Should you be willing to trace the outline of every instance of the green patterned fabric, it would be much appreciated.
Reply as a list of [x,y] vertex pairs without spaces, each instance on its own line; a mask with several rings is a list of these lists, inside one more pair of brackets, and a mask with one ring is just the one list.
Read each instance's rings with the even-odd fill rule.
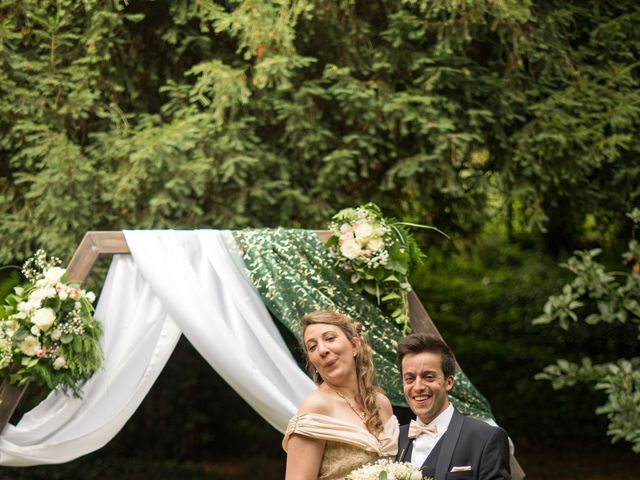
[[[278,228],[274,229],[251,229],[232,232],[247,266],[249,276],[267,306],[274,316],[288,328],[300,342],[301,338],[299,319],[306,313],[318,310],[335,310],[345,313],[361,323],[373,350],[378,382],[394,405],[407,407],[403,394],[401,377],[395,362],[395,348],[402,335],[398,326],[381,312],[373,301],[353,288],[345,274],[332,266],[332,260],[323,244],[314,231]],[[450,394],[451,401],[462,413],[487,418],[493,418],[488,403],[461,371],[456,376],[455,385]]]

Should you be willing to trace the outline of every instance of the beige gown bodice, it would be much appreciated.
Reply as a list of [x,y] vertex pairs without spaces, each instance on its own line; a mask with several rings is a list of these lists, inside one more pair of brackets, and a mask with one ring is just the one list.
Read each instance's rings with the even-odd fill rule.
[[399,432],[399,424],[395,416],[391,416],[385,424],[383,430],[376,439],[363,425],[359,426],[320,414],[302,414],[293,416],[288,425],[283,442],[283,447],[286,451],[289,438],[294,434],[298,434],[326,441],[325,448],[321,462],[318,480],[341,480],[353,470],[365,464],[376,460],[381,457],[391,457],[397,454],[397,440]]

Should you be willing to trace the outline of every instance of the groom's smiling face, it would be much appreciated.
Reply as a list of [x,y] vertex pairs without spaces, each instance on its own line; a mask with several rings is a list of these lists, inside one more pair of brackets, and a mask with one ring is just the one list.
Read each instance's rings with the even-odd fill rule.
[[403,389],[407,401],[410,408],[423,423],[428,424],[449,406],[448,393],[453,386],[454,376],[445,377],[442,368],[442,360],[440,354],[428,352],[407,354],[403,357],[402,362]]

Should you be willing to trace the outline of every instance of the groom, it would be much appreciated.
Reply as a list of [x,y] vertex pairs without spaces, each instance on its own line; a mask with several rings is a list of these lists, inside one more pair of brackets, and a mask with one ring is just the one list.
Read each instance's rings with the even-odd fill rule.
[[441,339],[430,335],[416,333],[407,336],[400,340],[397,347],[398,361],[403,380],[403,390],[409,406],[418,419],[401,427],[397,460],[409,462],[421,468],[423,477],[432,477],[436,480],[468,479],[479,480],[511,480],[509,465],[509,449],[507,435],[501,428],[491,426],[480,420],[464,416],[457,411],[449,401],[448,393],[454,385],[455,360],[451,350]]

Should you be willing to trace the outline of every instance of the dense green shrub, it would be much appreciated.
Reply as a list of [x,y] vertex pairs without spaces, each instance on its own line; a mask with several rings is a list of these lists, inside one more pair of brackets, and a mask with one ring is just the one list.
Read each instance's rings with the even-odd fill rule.
[[[545,304],[543,313],[533,323],[545,325],[556,321],[563,330],[573,331],[576,327],[589,333],[593,326],[605,326],[610,333],[606,338],[610,341],[623,335],[627,335],[628,351],[614,350],[604,363],[585,356],[578,364],[563,358],[545,368],[536,378],[550,381],[555,389],[574,386],[579,383],[585,383],[606,394],[606,402],[597,408],[596,413],[605,414],[609,421],[607,433],[612,436],[612,441],[625,440],[631,444],[635,452],[640,453],[640,359],[639,353],[640,325],[640,245],[636,238],[632,238],[622,256],[624,266],[622,270],[609,270],[595,258],[603,252],[599,249],[575,252],[562,266],[573,274],[572,281],[565,284],[560,293],[550,296]],[[640,224],[640,209],[635,209],[629,216],[634,221],[634,231]],[[604,343],[602,337],[597,337],[598,343]]]
[[604,419],[594,419],[592,411],[603,398],[586,388],[557,393],[548,384],[534,380],[534,375],[556,358],[559,352],[567,352],[573,360],[589,354],[599,359],[631,352],[635,344],[627,329],[615,330],[603,327],[592,332],[579,331],[569,334],[558,326],[543,328],[532,325],[531,321],[538,316],[547,297],[567,281],[569,273],[556,269],[556,259],[539,251],[524,249],[515,243],[508,243],[499,235],[487,234],[469,251],[446,256],[435,250],[430,250],[427,268],[414,277],[412,282],[434,322],[455,353],[462,368],[490,402],[498,422],[506,428],[517,443],[535,442],[543,430],[545,438],[563,442],[587,440],[602,443],[606,429]]

